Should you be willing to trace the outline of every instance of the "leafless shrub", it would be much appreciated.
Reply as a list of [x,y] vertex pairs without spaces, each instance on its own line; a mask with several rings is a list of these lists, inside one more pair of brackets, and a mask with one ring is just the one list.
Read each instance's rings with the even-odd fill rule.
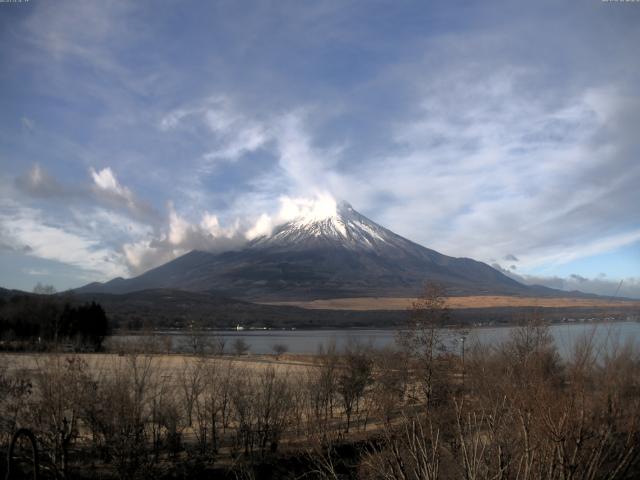
[[246,341],[242,338],[237,338],[233,343],[232,347],[235,354],[236,355],[240,356],[245,355],[249,352],[250,348],[250,347]]
[[279,343],[272,345],[272,349],[274,353],[278,358],[288,351],[289,350],[287,345]]

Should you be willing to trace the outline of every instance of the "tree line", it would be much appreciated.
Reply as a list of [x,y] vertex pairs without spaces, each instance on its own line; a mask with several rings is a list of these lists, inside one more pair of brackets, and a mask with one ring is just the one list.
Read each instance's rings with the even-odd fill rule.
[[110,327],[107,315],[101,305],[93,301],[79,304],[71,298],[48,294],[19,294],[6,298],[0,298],[0,339],[3,349],[37,349],[42,350],[63,345],[71,345],[76,349],[99,351],[105,338],[109,333]]

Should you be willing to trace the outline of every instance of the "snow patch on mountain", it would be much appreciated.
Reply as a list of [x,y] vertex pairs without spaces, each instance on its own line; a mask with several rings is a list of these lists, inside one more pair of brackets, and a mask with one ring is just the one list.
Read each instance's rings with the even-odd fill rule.
[[374,250],[397,242],[396,235],[373,222],[354,210],[348,202],[336,202],[329,197],[320,205],[315,205],[307,209],[299,210],[297,216],[275,228],[270,236],[266,235],[256,239],[252,244],[253,247],[288,247],[295,246],[299,247],[317,244],[340,246],[351,249],[363,249]]

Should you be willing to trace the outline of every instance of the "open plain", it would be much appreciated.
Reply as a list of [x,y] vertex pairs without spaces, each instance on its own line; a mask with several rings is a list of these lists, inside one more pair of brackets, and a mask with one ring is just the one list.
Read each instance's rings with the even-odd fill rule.
[[[597,298],[572,298],[568,297],[560,298],[509,296],[479,296],[446,297],[446,306],[451,309],[522,307],[564,308],[587,307],[605,308],[611,307],[640,308],[640,301],[632,300]],[[321,299],[308,301],[269,302],[270,305],[294,306],[309,309],[334,310],[353,310],[358,311],[381,310],[388,310],[393,311],[410,309],[416,299],[404,297],[356,297],[350,298]]]

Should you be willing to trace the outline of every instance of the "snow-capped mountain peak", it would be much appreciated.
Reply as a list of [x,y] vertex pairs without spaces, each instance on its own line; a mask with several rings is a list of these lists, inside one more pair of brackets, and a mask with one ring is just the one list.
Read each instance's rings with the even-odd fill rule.
[[530,289],[485,264],[464,258],[452,258],[421,246],[386,229],[357,212],[347,202],[337,202],[329,197],[313,201],[294,199],[286,203],[280,218],[281,224],[269,233],[254,238],[243,248],[217,254],[195,250],[135,278],[86,286],[85,292],[121,293],[152,288],[173,288],[197,291],[223,291],[235,296],[258,299],[305,299],[374,296],[412,296],[418,292],[426,280],[436,281],[453,288],[455,293],[491,294],[523,294]]
[[352,249],[376,249],[382,246],[393,242],[395,235],[359,213],[346,201],[339,202],[324,202],[321,206],[306,210],[291,220],[275,228],[271,235],[256,240],[253,245],[261,247],[274,246],[283,246],[292,247],[297,245],[307,247],[314,244],[323,245],[331,244]]

